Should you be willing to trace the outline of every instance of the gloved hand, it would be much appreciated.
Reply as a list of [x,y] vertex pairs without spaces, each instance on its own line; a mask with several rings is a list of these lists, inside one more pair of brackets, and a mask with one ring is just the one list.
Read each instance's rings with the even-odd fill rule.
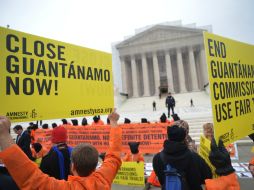
[[230,156],[225,147],[221,139],[220,139],[217,147],[216,142],[214,138],[213,138],[211,142],[211,150],[209,156],[209,158],[212,164],[215,166],[216,170],[215,169],[216,174],[221,175],[229,175],[229,174],[234,172],[235,171],[231,164],[231,161]]

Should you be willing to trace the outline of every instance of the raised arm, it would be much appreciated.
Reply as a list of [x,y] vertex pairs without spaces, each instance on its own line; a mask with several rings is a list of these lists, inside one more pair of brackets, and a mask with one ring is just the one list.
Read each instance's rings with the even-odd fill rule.
[[111,128],[110,133],[109,150],[107,151],[105,159],[100,169],[95,172],[94,175],[98,175],[106,180],[110,187],[112,183],[117,173],[117,172],[121,165],[121,158],[120,160],[122,141],[122,128],[117,125],[117,122],[119,118],[119,115],[115,112],[111,114],[108,117],[110,121]]
[[69,185],[64,180],[60,181],[50,177],[42,173],[36,164],[29,160],[27,156],[23,152],[13,141],[9,133],[9,129],[11,125],[9,119],[3,116],[0,116],[0,146],[2,150],[0,153],[0,157],[8,170],[10,174],[20,189],[32,189],[51,190],[58,189],[65,190]]

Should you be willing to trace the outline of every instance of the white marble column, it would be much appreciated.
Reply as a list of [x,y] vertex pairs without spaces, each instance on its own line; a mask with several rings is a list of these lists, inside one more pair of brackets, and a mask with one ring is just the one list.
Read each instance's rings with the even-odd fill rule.
[[193,48],[191,47],[188,48],[189,60],[190,69],[191,85],[191,90],[194,91],[198,91],[198,85],[197,74],[196,69],[194,56],[193,52]]
[[132,77],[132,81],[133,93],[133,97],[138,97],[138,88],[137,73],[137,68],[135,58],[135,56],[131,56],[131,63]]
[[160,78],[159,71],[158,61],[156,52],[154,52],[153,55],[153,66],[154,72],[155,88],[155,94],[153,95],[159,95]]
[[150,89],[148,75],[148,67],[147,63],[146,56],[145,54],[142,54],[142,64],[143,76],[144,92],[143,96],[150,96]]
[[122,57],[120,58],[121,62],[121,70],[122,84],[122,92],[124,93],[128,93],[127,90],[127,77],[126,79],[127,74],[126,71],[127,73],[125,59]]
[[174,93],[174,89],[173,76],[171,62],[170,55],[168,51],[165,51],[165,56],[166,68],[167,78],[168,88],[168,92]]
[[177,49],[177,66],[178,70],[179,84],[180,93],[185,92],[187,92],[185,82],[185,77],[183,63],[182,58],[182,54],[180,49]]
[[208,83],[208,73],[207,68],[206,57],[204,47],[201,47],[200,52],[200,63],[202,75],[203,81],[202,87]]

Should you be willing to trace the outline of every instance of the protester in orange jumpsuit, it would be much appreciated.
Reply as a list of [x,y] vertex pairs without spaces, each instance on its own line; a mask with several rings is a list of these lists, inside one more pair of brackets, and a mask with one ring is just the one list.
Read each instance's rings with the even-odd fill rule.
[[10,174],[17,184],[20,189],[25,190],[66,190],[107,190],[111,189],[111,185],[121,164],[120,153],[121,155],[122,133],[121,128],[117,127],[117,122],[119,118],[118,114],[115,112],[109,115],[111,126],[109,148],[102,166],[97,171],[96,169],[98,158],[98,152],[91,144],[81,144],[74,148],[71,157],[72,161],[71,168],[73,176],[69,176],[69,181],[59,180],[42,173],[38,167],[31,161],[27,157],[18,147],[13,141],[9,131],[11,124],[8,118],[4,116],[0,116],[0,149],[1,147],[0,157],[8,170]]
[[224,146],[222,140],[219,140],[219,142],[217,146],[214,138],[212,138],[211,145],[211,151],[209,155],[209,159],[216,169],[215,172],[219,177],[215,179],[209,179],[205,180],[206,188],[208,190],[240,190],[240,187],[237,176],[235,173],[235,171],[232,166],[230,156],[228,152]]
[[144,162],[144,158],[142,154],[143,153],[140,153],[138,148],[140,143],[141,142],[129,142],[128,144],[130,148],[131,152],[126,153],[125,158],[124,156],[123,161],[128,162]]

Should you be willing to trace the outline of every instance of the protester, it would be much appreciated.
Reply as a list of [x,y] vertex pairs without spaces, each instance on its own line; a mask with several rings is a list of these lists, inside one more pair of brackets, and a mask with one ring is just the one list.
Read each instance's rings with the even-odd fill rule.
[[73,126],[78,126],[78,120],[76,119],[72,119],[71,121]]
[[49,128],[48,123],[47,125],[46,123],[42,125],[42,129],[48,129]]
[[219,141],[218,146],[217,146],[214,138],[212,138],[211,145],[211,151],[209,155],[209,159],[216,169],[215,168],[215,172],[219,177],[215,179],[209,179],[205,180],[206,188],[208,190],[240,190],[240,187],[237,176],[233,167],[232,166],[230,156],[226,149],[225,148],[221,139]]
[[163,123],[167,123],[168,121],[165,113],[163,113],[160,118],[160,122]]
[[143,190],[149,190],[151,187],[151,185],[157,187],[161,187],[160,183],[157,176],[156,175],[153,169],[151,173],[151,174],[148,178],[146,184],[145,182],[145,186]]
[[84,117],[82,120],[81,126],[82,125],[83,126],[87,126],[88,124],[87,119]]
[[56,123],[52,123],[52,127],[53,129],[57,127],[58,125]]
[[99,125],[97,126],[104,125],[104,122],[101,120],[99,114],[98,116],[94,116],[93,118],[93,122],[92,122],[91,126],[96,126]]
[[212,176],[211,170],[204,160],[196,153],[189,150],[186,144],[184,141],[186,137],[186,131],[182,128],[177,125],[173,124],[173,126],[167,128],[168,139],[164,141],[163,150],[159,153],[154,156],[153,161],[153,168],[162,186],[162,189],[165,189],[165,177],[164,170],[166,169],[166,165],[169,164],[174,168],[176,168],[185,178],[188,185],[189,189],[197,190],[202,189],[201,185],[205,183],[205,179],[211,178]]
[[179,118],[178,114],[172,114],[172,117],[174,122],[180,120],[180,116]]
[[40,168],[43,172],[43,173],[47,174],[52,177],[54,177],[57,179],[63,179],[67,180],[68,176],[70,173],[70,167],[71,148],[66,144],[67,140],[67,130],[62,126],[60,126],[53,129],[52,132],[51,140],[53,145],[47,155],[43,157],[41,161]]
[[131,120],[127,118],[124,119],[124,124],[130,124],[131,122]]
[[148,123],[150,122],[146,119],[148,118],[141,118],[141,123]]
[[166,103],[165,101],[166,105],[166,106],[168,109],[168,119],[170,116],[170,109],[171,109],[173,114],[174,114],[175,100],[169,91],[167,98],[166,99]]
[[203,126],[203,133],[205,137],[211,141],[213,139],[214,135],[213,124],[211,123],[205,123]]
[[126,153],[125,157],[122,160],[126,162],[144,162],[144,158],[142,154],[142,153],[139,152],[139,146],[140,142],[130,142],[128,143],[130,150],[130,152]]
[[100,190],[102,189],[107,190],[111,189],[111,185],[121,164],[120,153],[121,153],[122,135],[121,128],[117,127],[117,122],[120,116],[116,113],[111,113],[109,117],[111,125],[109,149],[102,165],[99,169],[95,171],[98,160],[98,153],[94,147],[88,144],[81,144],[74,148],[71,158],[72,162],[71,165],[71,169],[74,176],[69,176],[68,182],[51,178],[47,175],[42,173],[36,165],[31,162],[17,146],[13,142],[10,134],[9,133],[10,123],[9,119],[3,116],[0,116],[0,148],[3,150],[0,153],[0,157],[8,170],[20,189],[47,190],[54,190],[58,189],[65,190]]
[[27,156],[29,159],[34,160],[32,156],[32,153],[30,147],[31,142],[31,138],[28,132],[28,131],[22,129],[24,128],[20,125],[16,125],[13,129],[16,134],[17,134],[16,143]]

